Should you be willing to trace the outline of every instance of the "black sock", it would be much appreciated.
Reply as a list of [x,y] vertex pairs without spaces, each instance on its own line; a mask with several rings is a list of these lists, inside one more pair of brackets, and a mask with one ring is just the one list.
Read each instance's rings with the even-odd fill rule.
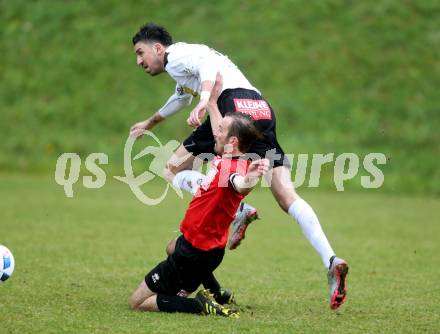
[[205,289],[209,289],[212,294],[217,295],[220,291],[221,286],[220,285],[218,281],[216,279],[213,273],[211,273],[207,276],[206,276],[202,283]]
[[329,267],[329,271],[331,267],[333,262],[336,257],[334,254],[329,260],[329,264],[330,262]]
[[198,314],[203,312],[203,307],[201,303],[197,300],[193,298],[188,298],[174,295],[157,294],[157,305],[160,311],[167,312],[172,312],[193,313]]

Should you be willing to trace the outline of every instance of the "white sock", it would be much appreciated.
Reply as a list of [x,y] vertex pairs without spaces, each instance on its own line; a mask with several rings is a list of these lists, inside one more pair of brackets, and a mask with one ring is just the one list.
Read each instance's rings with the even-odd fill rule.
[[335,254],[328,241],[320,225],[318,218],[312,208],[307,202],[300,198],[292,203],[288,210],[289,215],[295,219],[300,226],[307,239],[310,243],[320,255],[325,267],[328,268],[330,264],[329,261],[331,257]]
[[[185,170],[176,174],[173,180],[173,186],[182,190],[186,191],[190,193],[194,196],[197,192],[201,184],[204,180],[206,176],[198,171],[189,170]],[[236,214],[240,212],[240,205],[236,212]]]
[[182,190],[184,190],[194,195],[196,194],[201,184],[205,178],[205,175],[197,171],[189,170],[184,170],[177,173],[173,180],[173,186]]

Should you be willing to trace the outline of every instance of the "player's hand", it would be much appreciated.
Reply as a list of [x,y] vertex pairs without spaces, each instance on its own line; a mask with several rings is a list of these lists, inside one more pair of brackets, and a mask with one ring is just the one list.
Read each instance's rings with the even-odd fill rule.
[[190,115],[187,120],[187,123],[190,127],[195,128],[199,127],[201,125],[201,121],[205,115],[206,111],[206,107],[208,102],[209,101],[201,100],[200,101],[195,108],[191,111]]
[[268,172],[269,168],[269,164],[270,164],[268,159],[258,159],[260,160],[253,161],[250,165],[246,174],[247,177],[252,178],[257,178],[264,175]]
[[150,121],[148,118],[147,120],[139,122],[133,125],[130,129],[130,136],[131,136],[137,139],[142,138],[143,134],[144,136],[144,131],[151,127],[150,125]]
[[155,126],[158,123],[164,120],[164,116],[163,118],[158,111],[146,120],[135,124],[130,128],[130,136],[132,136],[137,139],[143,137],[145,130],[149,130]]
[[216,79],[215,83],[211,91],[211,95],[209,101],[210,104],[214,103],[215,104],[216,104],[218,99],[222,92],[223,84],[223,77],[220,72],[217,72]]

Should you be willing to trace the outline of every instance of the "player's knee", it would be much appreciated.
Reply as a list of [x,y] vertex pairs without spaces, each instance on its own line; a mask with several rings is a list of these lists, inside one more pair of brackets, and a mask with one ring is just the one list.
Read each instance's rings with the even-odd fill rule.
[[288,210],[288,206],[286,201],[282,199],[278,199],[278,198],[276,199],[279,206],[283,211],[287,212]]
[[167,244],[166,249],[166,253],[168,256],[174,253],[175,249],[175,246],[176,240],[174,239],[172,240]]
[[138,310],[138,303],[134,300],[133,296],[130,296],[128,300],[128,305],[129,309],[134,311],[137,310]]
[[149,298],[142,304],[141,310],[143,311],[150,312],[159,311],[158,307],[157,306],[156,298],[157,297],[153,296]]
[[286,197],[280,192],[276,190],[278,189],[272,189],[272,192],[275,199],[280,208],[284,211],[286,211],[288,210],[287,201]]

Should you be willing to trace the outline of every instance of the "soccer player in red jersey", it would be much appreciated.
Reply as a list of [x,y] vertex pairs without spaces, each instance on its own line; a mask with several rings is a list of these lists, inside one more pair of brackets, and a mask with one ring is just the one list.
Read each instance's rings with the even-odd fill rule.
[[194,291],[209,277],[222,261],[227,243],[230,224],[243,198],[251,191],[258,181],[269,169],[269,161],[265,159],[254,160],[251,164],[244,154],[259,136],[251,116],[237,112],[227,114],[222,118],[217,108],[208,111],[213,115],[212,127],[215,139],[215,150],[218,155],[214,160],[207,176],[190,203],[180,226],[181,236],[176,239],[173,253],[168,256],[166,260],[160,263],[148,273],[129,299],[129,307],[134,310],[215,314],[230,317],[238,317],[238,312],[229,309],[217,303],[207,290],[200,290],[194,299],[186,297]]

